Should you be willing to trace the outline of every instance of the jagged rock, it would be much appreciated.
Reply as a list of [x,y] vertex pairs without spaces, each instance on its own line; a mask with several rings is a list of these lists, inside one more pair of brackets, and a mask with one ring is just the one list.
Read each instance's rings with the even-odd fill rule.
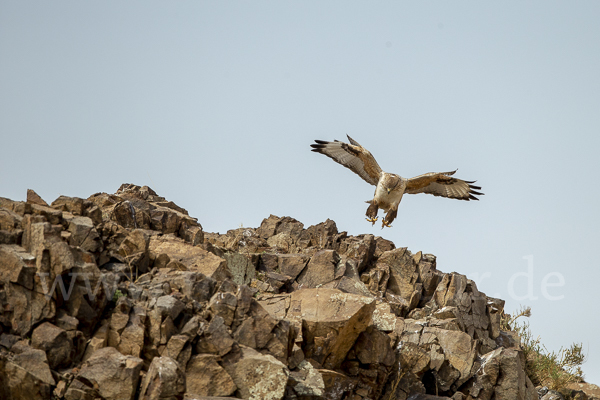
[[33,326],[45,319],[54,317],[56,308],[54,299],[46,296],[47,289],[37,273],[36,259],[22,247],[15,245],[0,245],[0,309],[4,312],[0,313],[0,322],[12,329],[13,333],[20,335],[27,335]]
[[107,320],[99,329],[97,329],[93,336],[90,340],[87,346],[84,354],[82,360],[85,361],[89,359],[93,354],[93,353],[102,348],[106,347],[108,340],[109,334],[110,324]]
[[357,268],[358,272],[362,272],[372,260],[375,251],[376,245],[375,239],[373,235],[367,234],[369,235],[361,235],[354,237],[344,238],[339,245],[337,249],[338,253],[357,260]]
[[26,201],[31,204],[41,205],[42,206],[49,207],[49,206],[35,191],[31,189],[27,189],[27,197]]
[[333,249],[338,232],[337,227],[334,221],[327,219],[326,221],[309,227],[302,233],[300,241],[303,241],[303,247],[306,248],[313,246],[317,249]]
[[134,269],[139,274],[144,274],[149,270],[150,259],[148,251],[149,249],[150,237],[152,232],[141,229],[134,229],[121,243],[118,249],[118,253],[133,271]]
[[181,335],[175,335],[170,338],[166,346],[160,356],[169,357],[177,361],[180,366],[186,366],[191,356],[192,351],[192,347],[190,343],[189,344],[190,339],[188,336],[179,334]]
[[72,216],[64,219],[68,221],[69,243],[70,245],[80,247],[85,251],[94,252],[101,250],[102,244],[100,236],[95,228],[91,218],[82,216]]
[[68,212],[74,215],[80,216],[84,216],[84,210],[89,203],[86,204],[84,199],[76,197],[70,197],[61,195],[57,199],[52,202],[51,207],[58,209],[64,212]]
[[51,372],[46,353],[42,350],[32,348],[26,345],[21,346],[17,345],[12,348],[12,352],[16,353],[12,361],[45,384],[53,386],[56,384]]
[[22,227],[22,221],[23,217],[9,209],[0,207],[0,244],[21,244],[22,236],[23,232]]
[[401,297],[408,305],[408,309],[411,310],[416,307],[421,299],[422,284],[418,282],[419,278],[418,269],[409,251],[405,248],[400,248],[382,253],[377,262],[377,266],[383,266],[389,268],[389,280],[387,286],[387,290],[396,295]]
[[223,318],[219,316],[215,316],[199,339],[196,345],[196,353],[208,353],[215,354],[222,356],[228,353],[231,349],[235,341],[231,337],[224,322]]
[[237,305],[234,324],[232,325],[233,337],[237,342],[246,346],[256,349],[261,349],[265,347],[273,337],[271,332],[278,322],[251,296],[249,291],[244,289],[244,287],[240,287],[237,298]]
[[243,254],[228,252],[223,255],[227,263],[227,268],[232,277],[232,279],[237,285],[249,284],[256,275],[256,267],[251,258]]
[[263,220],[260,226],[256,231],[256,234],[263,239],[267,239],[281,233],[290,235],[292,237],[298,237],[302,231],[303,227],[302,223],[290,217],[285,217],[281,218],[273,215],[270,215],[269,217]]
[[33,330],[32,337],[32,347],[42,350],[46,353],[48,360],[51,369],[56,369],[57,367],[69,365],[73,358],[73,345],[66,331],[48,322],[44,322]]
[[524,371],[524,365],[525,361],[522,352],[514,349],[503,349],[499,359],[500,371],[497,383],[494,391],[496,398],[507,398],[519,400],[537,400],[537,393],[534,386]]
[[176,361],[168,357],[155,357],[151,363],[147,373],[142,382],[139,400],[171,400],[182,399],[186,389],[186,376],[184,372],[180,367]]
[[289,371],[285,365],[270,355],[262,354],[251,348],[241,345],[239,350],[225,357],[223,361],[223,366],[235,383],[242,398],[254,400],[278,400],[283,398],[288,379]]
[[209,309],[216,315],[221,316],[224,320],[225,325],[230,326],[233,321],[237,304],[237,298],[234,294],[227,292],[217,292],[211,299],[208,305]]
[[105,347],[94,352],[90,358],[83,364],[73,383],[79,382],[78,384],[70,386],[65,395],[67,399],[77,399],[86,393],[93,394],[93,391],[97,391],[100,396],[105,399],[124,400],[133,400],[137,388],[143,363],[140,358],[132,356],[127,356],[123,355],[116,349],[112,347]]
[[210,253],[197,246],[193,246],[179,239],[167,237],[152,237],[149,244],[150,260],[155,260],[162,254],[167,255],[169,261],[163,267],[198,272],[217,280],[223,280],[232,276],[227,268],[227,261]]
[[49,383],[44,379],[41,379],[25,368],[19,365],[15,362],[7,359],[4,355],[0,354],[0,375],[3,379],[0,379],[0,396],[2,399],[19,400],[43,400],[51,398],[52,388],[53,384]]
[[349,398],[349,394],[353,391],[357,384],[357,380],[335,371],[323,369],[316,370],[320,373],[324,383],[324,398],[330,400],[340,400],[344,398]]
[[291,298],[291,304],[287,314],[287,318],[301,324],[304,344],[303,349],[306,357],[315,360],[328,369],[339,368],[346,355],[360,334],[371,323],[371,316],[375,308],[375,299],[367,297],[349,294],[333,289],[303,289],[292,293]]
[[310,260],[302,272],[297,278],[300,287],[307,288],[314,288],[332,281],[335,279],[336,271],[340,258],[338,254],[333,250],[321,250],[312,256]]
[[185,371],[186,377],[186,393],[204,396],[231,396],[238,388],[229,374],[218,363],[219,357],[215,355],[205,354],[199,354],[191,357],[188,363]]
[[391,308],[389,303],[382,302],[377,304],[372,316],[372,320],[376,328],[381,331],[386,332],[391,332],[395,329],[397,316],[391,312]]
[[286,275],[292,278],[292,279],[296,279],[304,269],[310,259],[309,255],[301,254],[283,254],[277,256],[277,265],[282,274]]
[[310,397],[322,397],[325,392],[325,386],[323,378],[320,372],[316,369],[307,361],[303,361],[298,365],[297,370],[290,372],[288,386],[292,387],[296,395],[301,397],[305,396]]
[[135,305],[129,315],[129,320],[120,334],[119,342],[117,348],[123,355],[132,355],[136,357],[140,357],[143,351],[145,335],[145,322],[147,314],[145,307]]
[[574,391],[581,391],[591,400],[600,399],[600,387],[596,385],[588,383],[583,382],[579,383],[580,382],[576,382],[567,384],[567,388]]
[[361,333],[353,347],[357,358],[363,364],[382,364],[390,368],[395,362],[395,356],[391,344],[391,340],[389,336],[375,328],[374,326],[371,326]]
[[171,295],[160,296],[156,301],[155,306],[162,318],[169,316],[173,320],[175,320],[183,310],[185,306],[180,300],[175,297]]
[[[390,241],[373,235],[349,236],[329,220],[305,229],[302,223],[290,217],[269,216],[258,229],[246,228],[232,229],[224,235],[203,232],[201,225],[183,209],[147,188],[124,183],[115,195],[99,193],[86,200],[62,196],[49,205],[31,193],[27,203],[0,198],[0,398],[63,398],[67,400],[127,398],[181,398],[196,399],[234,395],[245,398],[334,399],[405,399],[450,398],[457,400],[503,398],[530,400],[533,386],[525,374],[517,333],[501,331],[504,301],[485,296],[465,275],[438,272],[434,255],[398,248]],[[139,386],[143,360],[150,369]],[[564,389],[563,396],[585,395]],[[21,337],[32,336],[32,349]]]

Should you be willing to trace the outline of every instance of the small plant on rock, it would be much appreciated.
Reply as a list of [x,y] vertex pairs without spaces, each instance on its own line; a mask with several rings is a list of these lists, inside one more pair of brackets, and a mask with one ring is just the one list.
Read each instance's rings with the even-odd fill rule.
[[558,390],[566,387],[566,385],[572,382],[579,382],[583,381],[583,372],[580,366],[585,362],[586,358],[581,343],[575,343],[567,348],[560,348],[558,352],[550,351],[542,344],[539,336],[534,338],[531,332],[528,322],[517,323],[517,319],[521,317],[529,317],[532,310],[528,307],[519,310],[514,317],[506,316],[502,318],[502,329],[509,330],[517,332],[520,338],[522,348],[526,361],[525,370],[531,381],[536,385],[546,386],[551,389]]

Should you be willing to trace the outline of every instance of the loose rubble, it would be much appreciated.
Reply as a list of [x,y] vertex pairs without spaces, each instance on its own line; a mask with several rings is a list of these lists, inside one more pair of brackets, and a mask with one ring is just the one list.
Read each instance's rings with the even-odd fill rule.
[[[350,236],[330,220],[308,227],[290,217],[268,216],[258,228],[238,228],[223,234],[204,232],[200,223],[181,208],[148,188],[125,183],[115,194],[97,193],[86,199],[62,196],[49,204],[30,189],[25,202],[0,198],[0,399],[130,400],[171,399],[201,400],[231,398],[280,400],[440,399],[469,400],[553,398],[553,391],[536,389],[524,372],[524,356],[516,341],[501,330],[504,301],[486,296],[465,275],[438,271],[435,256],[396,247],[391,241],[371,235]],[[596,386],[578,382],[571,389],[581,399],[598,399]]]

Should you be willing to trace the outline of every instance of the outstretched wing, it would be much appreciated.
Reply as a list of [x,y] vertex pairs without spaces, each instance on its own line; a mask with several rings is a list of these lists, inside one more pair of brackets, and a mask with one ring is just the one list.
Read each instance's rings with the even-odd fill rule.
[[351,170],[357,174],[367,182],[376,186],[383,171],[369,151],[364,148],[357,142],[347,135],[351,144],[338,141],[330,142],[319,140],[315,140],[316,144],[311,144],[312,151],[326,155],[338,163]]
[[482,189],[478,186],[472,185],[475,181],[465,181],[451,177],[456,171],[440,173],[429,173],[411,178],[407,181],[405,192],[410,194],[425,193],[450,198],[464,200],[480,200],[475,196],[484,194],[477,191]]

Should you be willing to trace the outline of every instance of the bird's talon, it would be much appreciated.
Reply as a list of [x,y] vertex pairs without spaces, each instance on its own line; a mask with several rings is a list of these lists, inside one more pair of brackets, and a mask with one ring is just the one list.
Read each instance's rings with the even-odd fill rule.
[[372,223],[372,225],[376,224],[374,223],[377,222],[378,218],[377,216],[373,218],[366,218],[367,221]]
[[382,230],[384,227],[388,227],[390,228],[392,227],[391,223],[387,222],[384,218],[382,221]]

